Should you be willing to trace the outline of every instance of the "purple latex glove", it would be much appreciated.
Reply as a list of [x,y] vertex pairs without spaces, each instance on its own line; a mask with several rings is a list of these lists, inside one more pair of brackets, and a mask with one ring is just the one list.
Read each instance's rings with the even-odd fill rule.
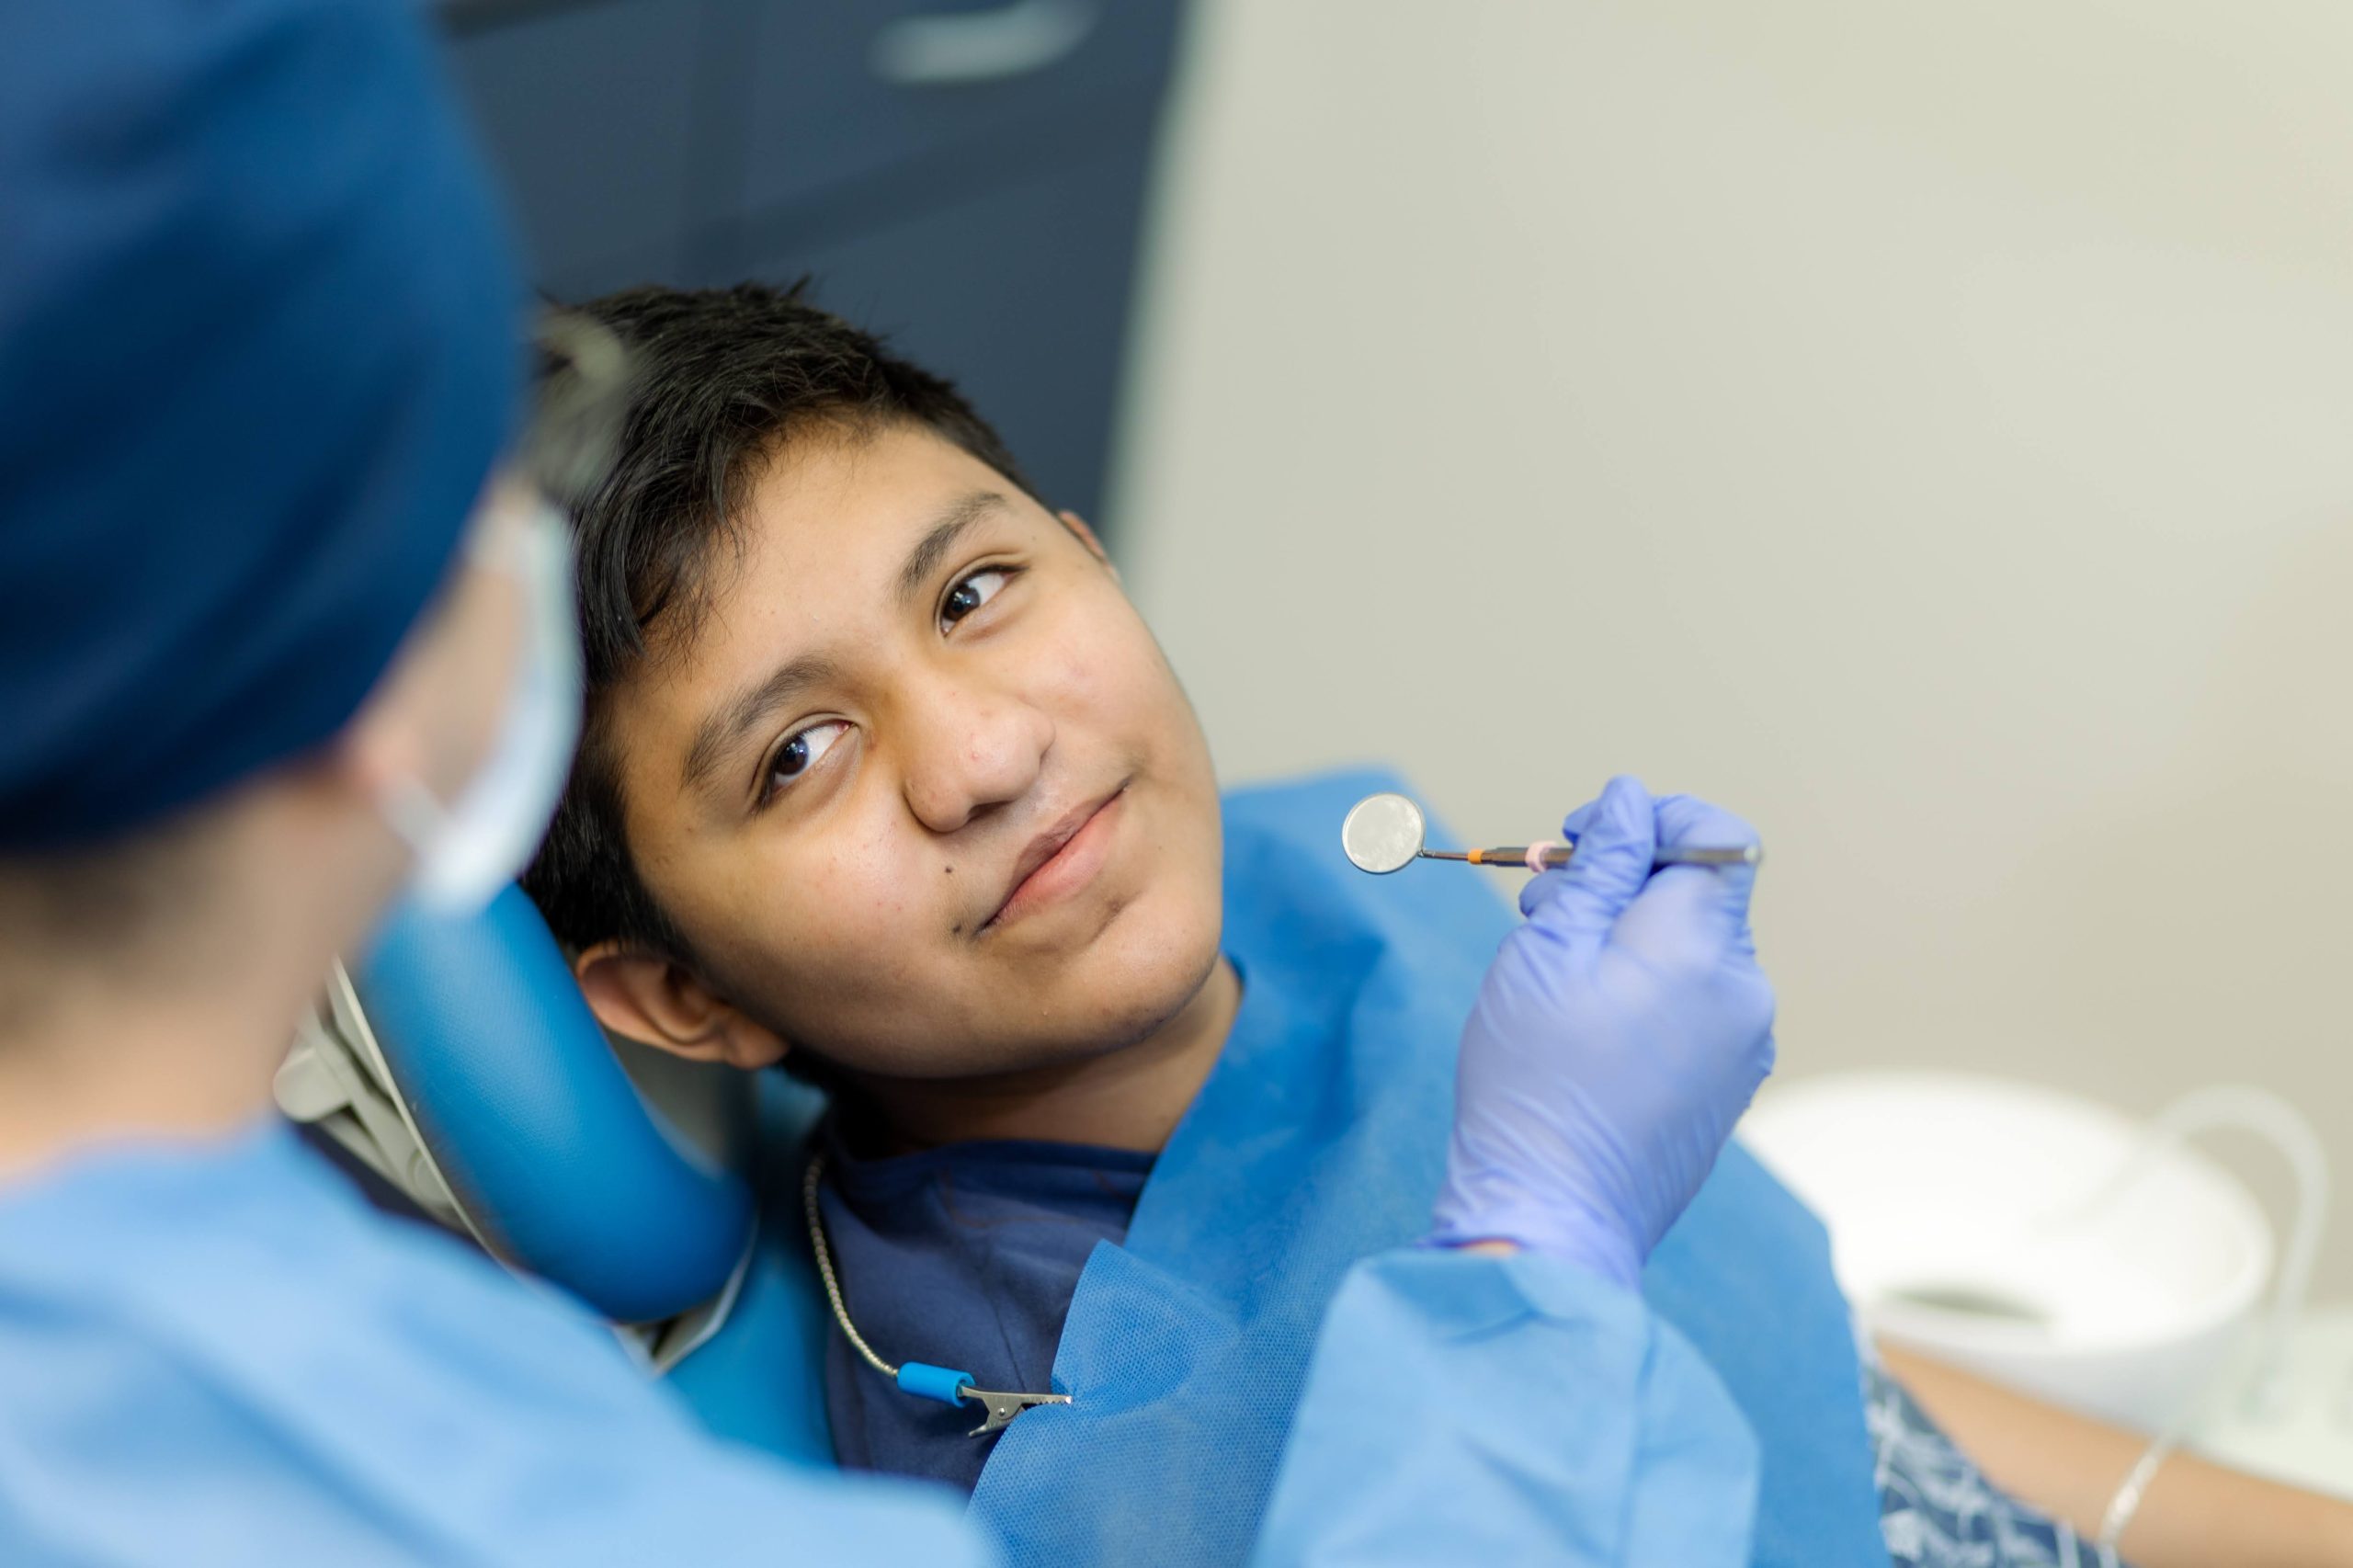
[[1639,781],[1620,776],[1563,824],[1580,841],[1571,866],[1530,880],[1520,898],[1526,922],[1505,938],[1465,1028],[1458,1073],[1458,1103],[1447,1176],[1436,1207],[1432,1241],[1446,1245],[1500,1240],[1574,1260],[1633,1289],[1651,1249],[1690,1201],[1774,1061],[1772,988],[1757,964],[1747,916],[1754,867],[1651,867],[1659,846],[1756,843],[1754,829],[1728,813],[1686,796],[1652,801]]

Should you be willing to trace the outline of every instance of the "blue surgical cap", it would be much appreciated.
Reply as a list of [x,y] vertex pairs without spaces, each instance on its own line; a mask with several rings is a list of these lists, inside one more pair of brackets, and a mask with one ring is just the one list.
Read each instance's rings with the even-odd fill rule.
[[524,297],[497,201],[459,118],[413,0],[0,0],[0,853],[39,852],[96,843],[147,824],[324,741],[348,721],[439,584],[517,412]]

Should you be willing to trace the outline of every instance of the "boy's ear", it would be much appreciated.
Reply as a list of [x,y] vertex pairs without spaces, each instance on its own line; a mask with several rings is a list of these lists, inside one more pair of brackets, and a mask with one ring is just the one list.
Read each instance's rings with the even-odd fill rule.
[[1120,579],[1119,569],[1111,561],[1096,532],[1074,512],[1064,510],[1057,515],[1063,522],[1097,561],[1108,569],[1116,581]]
[[597,1019],[610,1031],[695,1061],[720,1062],[749,1072],[770,1065],[788,1054],[789,1044],[779,1036],[717,996],[698,978],[676,961],[629,950],[609,940],[583,951],[574,962],[574,976]]

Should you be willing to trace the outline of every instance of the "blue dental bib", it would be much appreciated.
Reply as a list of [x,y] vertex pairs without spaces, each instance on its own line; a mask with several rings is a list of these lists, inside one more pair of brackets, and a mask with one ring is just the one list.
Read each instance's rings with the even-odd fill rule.
[[[1423,1235],[1446,1158],[1458,1035],[1488,960],[1513,920],[1490,873],[1422,863],[1383,879],[1358,873],[1340,854],[1337,827],[1349,804],[1395,779],[1356,773],[1233,795],[1226,803],[1225,949],[1244,977],[1242,1010],[1221,1061],[1159,1159],[1122,1245],[1098,1244],[1080,1278],[1054,1361],[1054,1386],[1075,1403],[1028,1411],[1001,1438],[972,1498],[974,1515],[1020,1563],[1239,1563],[1249,1556],[1325,1307],[1350,1263]],[[1774,1568],[1886,1563],[1848,1309],[1832,1279],[1825,1233],[1809,1212],[1736,1145],[1650,1263],[1643,1293],[1710,1360],[1753,1426],[1764,1454],[1754,1562]]]

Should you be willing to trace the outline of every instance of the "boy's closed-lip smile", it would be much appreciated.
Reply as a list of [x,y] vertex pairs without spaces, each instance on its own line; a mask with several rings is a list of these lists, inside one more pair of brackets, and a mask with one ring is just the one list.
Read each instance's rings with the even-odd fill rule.
[[1129,781],[1124,780],[1107,795],[1074,808],[1031,841],[1015,865],[1005,899],[975,934],[983,937],[1078,892],[1093,881],[1107,861]]

